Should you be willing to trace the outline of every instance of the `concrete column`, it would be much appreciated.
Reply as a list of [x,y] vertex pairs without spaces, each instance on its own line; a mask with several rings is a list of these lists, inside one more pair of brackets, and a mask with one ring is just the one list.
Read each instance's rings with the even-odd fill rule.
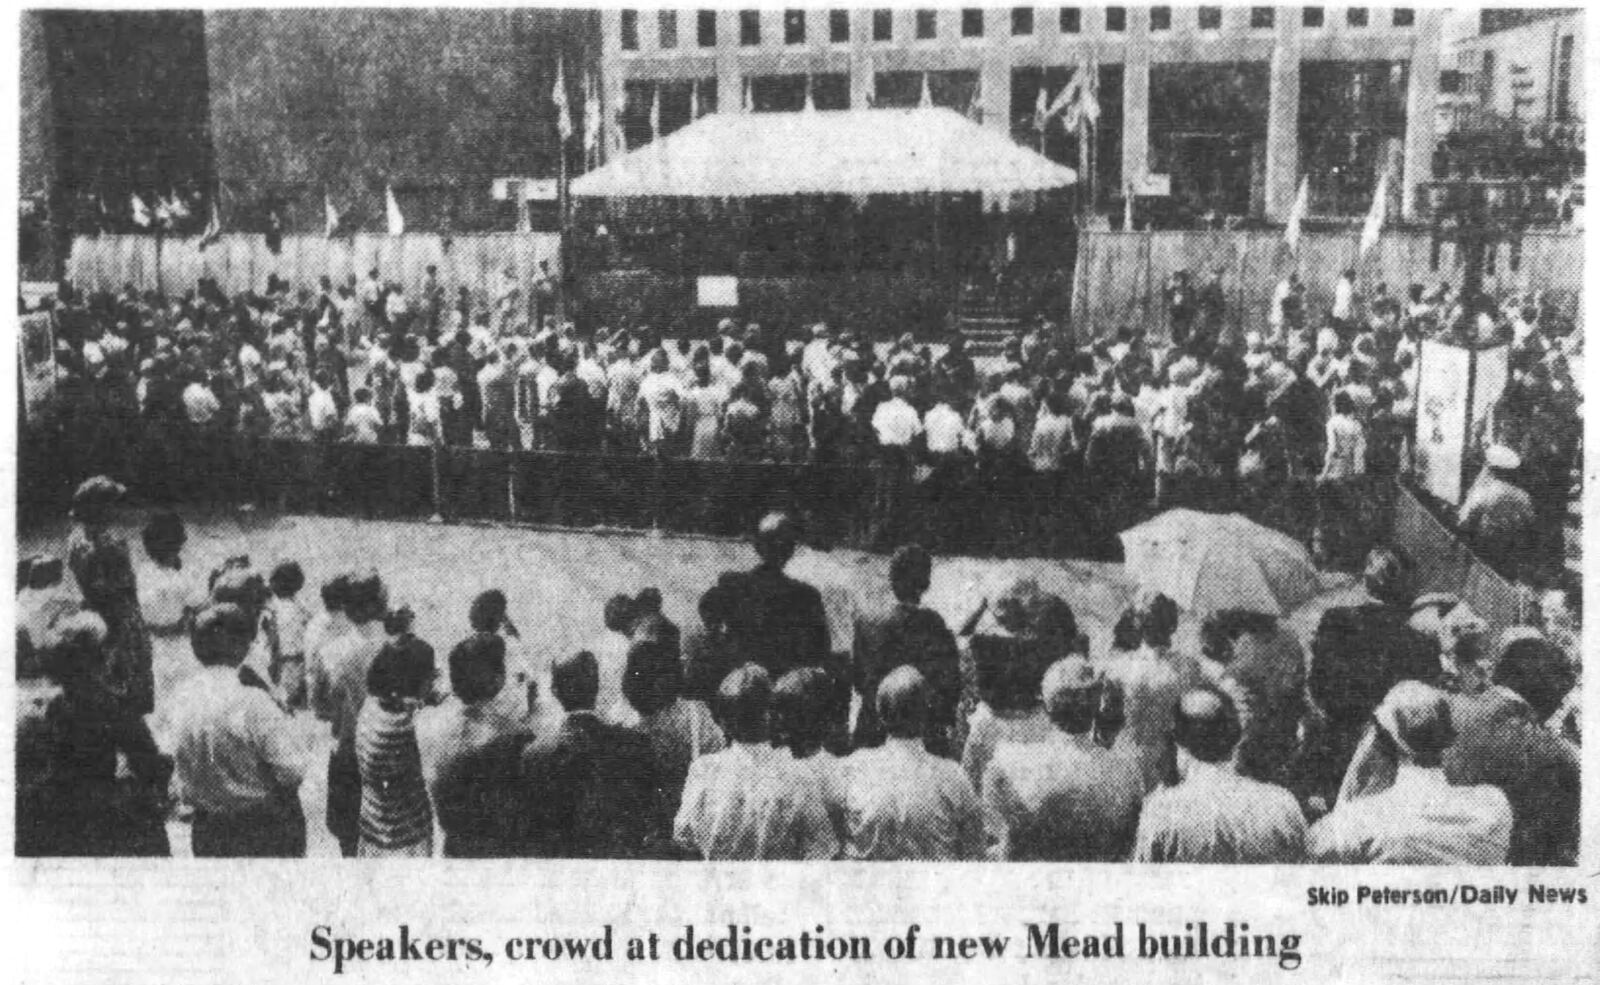
[[1120,198],[1128,185],[1141,179],[1149,173],[1149,97],[1151,56],[1149,30],[1149,6],[1127,7],[1127,26],[1123,75],[1123,117],[1121,179],[1119,188],[1103,190],[1105,195]]
[[850,11],[851,25],[851,36],[849,50],[849,108],[854,109],[868,109],[868,96],[873,90],[872,76],[877,71],[870,55],[872,12],[867,9],[855,9]]
[[1268,220],[1278,222],[1286,220],[1293,206],[1300,179],[1298,133],[1301,89],[1299,35],[1301,17],[1297,8],[1281,8],[1275,24],[1276,37],[1269,69],[1269,89],[1265,171],[1265,213]]
[[738,55],[740,48],[738,11],[731,9],[719,9],[716,14],[718,26],[716,56],[716,68],[719,112],[738,113],[743,111],[744,89],[744,80]]
[[1433,157],[1436,145],[1436,122],[1442,24],[1444,12],[1439,9],[1427,8],[1418,11],[1415,40],[1410,62],[1407,95],[1407,115],[1402,182],[1402,217],[1407,220],[1416,218],[1416,187],[1433,178]]

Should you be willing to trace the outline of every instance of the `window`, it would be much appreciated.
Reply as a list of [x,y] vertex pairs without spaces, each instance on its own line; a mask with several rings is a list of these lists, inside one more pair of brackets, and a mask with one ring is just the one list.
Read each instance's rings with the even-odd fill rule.
[[1250,9],[1250,28],[1255,29],[1272,29],[1275,24],[1275,8],[1268,6],[1257,6]]
[[1353,7],[1347,9],[1346,14],[1347,25],[1353,27],[1364,27],[1368,26],[1369,18],[1368,9],[1363,7]]
[[638,25],[638,10],[622,10],[620,24],[620,44],[622,49],[628,51],[635,51],[639,48]]
[[1081,32],[1081,9],[1077,7],[1062,7],[1059,13],[1059,31],[1064,34],[1077,34]]
[[937,38],[937,11],[924,9],[915,11],[915,36],[919,41]]
[[1201,31],[1220,31],[1222,18],[1222,8],[1218,6],[1203,6],[1198,8],[1198,25]]
[[1105,29],[1109,32],[1124,32],[1126,28],[1126,7],[1116,6],[1118,7],[1106,7],[1105,12]]
[[1323,7],[1308,7],[1302,9],[1302,26],[1309,28],[1320,28],[1324,26],[1325,14]]
[[740,45],[745,46],[754,46],[759,45],[761,40],[760,19],[760,10],[744,10],[739,12],[740,38]]
[[1151,31],[1170,31],[1172,23],[1172,8],[1168,6],[1152,6],[1149,13],[1149,25]]
[[961,13],[961,36],[970,38],[983,36],[985,31],[984,16],[984,10],[980,8],[964,8]]
[[1034,10],[1030,7],[1013,7],[1011,13],[1011,35],[1016,36],[1028,36],[1034,34]]
[[678,44],[678,28],[676,11],[664,10],[658,13],[658,47],[664,49],[676,48]]
[[1392,26],[1398,28],[1410,28],[1415,26],[1415,10],[1412,8],[1395,8],[1392,12],[1391,18]]
[[850,11],[834,10],[829,13],[829,29],[830,43],[847,43],[850,39]]
[[872,37],[875,42],[887,42],[892,40],[893,34],[893,11],[889,9],[875,9],[872,16]]
[[697,14],[697,39],[700,47],[714,47],[717,42],[717,12],[713,10],[699,10]]
[[806,11],[802,9],[791,9],[784,12],[784,36],[785,44],[792,45],[804,44],[806,40]]
[[1572,83],[1575,36],[1569,34],[1560,38],[1556,76],[1554,113],[1557,122],[1566,123],[1572,121]]

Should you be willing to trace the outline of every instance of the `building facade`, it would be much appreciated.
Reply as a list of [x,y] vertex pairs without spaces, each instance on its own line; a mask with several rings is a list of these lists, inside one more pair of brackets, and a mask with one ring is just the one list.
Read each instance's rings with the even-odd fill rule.
[[1082,169],[1077,142],[1049,123],[1041,131],[1033,122],[1040,91],[1051,101],[1080,64],[1099,66],[1100,110],[1092,181],[1100,206],[1111,207],[1127,188],[1160,189],[1163,174],[1174,198],[1189,198],[1194,209],[1282,221],[1291,207],[1303,174],[1312,183],[1313,213],[1364,213],[1379,174],[1390,173],[1396,202],[1410,211],[1412,189],[1430,177],[1435,141],[1442,10],[1380,7],[1110,6],[979,8],[612,10],[601,15],[600,83],[606,106],[619,107],[630,146],[686,124],[694,111],[797,111],[808,103],[820,110],[932,102],[961,110]]
[[[1583,122],[1584,11],[1576,8],[1523,11],[1483,11],[1476,21],[1476,32],[1451,44],[1458,101],[1505,119],[1529,124],[1578,125]],[[1519,13],[1518,17],[1506,19],[1506,13]]]

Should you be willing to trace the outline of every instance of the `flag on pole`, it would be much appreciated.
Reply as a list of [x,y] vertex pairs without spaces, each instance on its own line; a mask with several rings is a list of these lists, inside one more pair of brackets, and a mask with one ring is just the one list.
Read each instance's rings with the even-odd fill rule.
[[929,79],[929,74],[925,71],[922,75],[922,84],[919,102],[919,108],[925,109],[932,108],[933,104]]
[[746,76],[743,81],[741,111],[745,113],[753,112],[753,101],[750,77]]
[[201,236],[199,243],[199,248],[203,249],[220,239],[221,229],[218,203],[215,196],[211,203],[210,217],[207,225]]
[[1050,116],[1051,108],[1047,97],[1045,85],[1042,80],[1037,93],[1035,107],[1035,124],[1036,128],[1043,130]]
[[331,239],[336,235],[341,221],[341,216],[333,204],[329,195],[325,191],[325,237]]
[[1292,253],[1297,253],[1302,233],[1302,224],[1309,207],[1309,177],[1303,177],[1286,221],[1285,240]]
[[698,119],[700,115],[700,99],[698,79],[692,82],[691,90],[690,109],[690,114],[691,122]]
[[660,95],[660,87],[659,83],[652,89],[652,99],[649,118],[652,142],[659,140],[661,136]]
[[627,140],[624,125],[624,119],[626,108],[626,94],[619,91],[614,102],[608,128],[608,139],[607,160],[614,160],[623,156],[627,150]]
[[[1077,86],[1080,80],[1075,76],[1062,89],[1043,111],[1042,120],[1038,125],[1042,128],[1048,120],[1065,111],[1075,95]],[[1044,88],[1041,83],[1040,100],[1042,101],[1045,94]]]
[[601,125],[601,113],[599,96],[594,77],[590,76],[588,81],[584,109],[584,145],[587,167],[592,168],[596,165],[596,160],[598,156]]
[[982,72],[980,72],[971,97],[968,104],[966,115],[976,123],[982,123],[984,111],[983,106],[984,97]]
[[149,209],[137,193],[132,193],[131,198],[132,221],[141,228],[149,228],[152,223],[152,217]]
[[405,230],[405,223],[393,190],[392,184],[386,186],[386,207],[388,231],[389,235],[398,236],[403,235]]
[[1080,65],[1078,73],[1081,79],[1079,98],[1082,113],[1091,124],[1097,123],[1101,114],[1098,91],[1099,69],[1098,63],[1092,56],[1088,56]]
[[864,95],[866,108],[873,108],[877,102],[876,73],[870,62],[866,66],[865,78],[866,86]]
[[808,73],[806,79],[806,83],[805,98],[803,107],[803,111],[808,112],[814,112],[816,108],[814,101],[812,76]]
[[558,109],[557,125],[563,144],[572,138],[574,130],[567,93],[564,72],[564,59],[558,59],[558,69],[552,93],[552,99]]
[[1372,203],[1363,225],[1358,254],[1363,256],[1378,242],[1386,216],[1387,202],[1387,189],[1389,176],[1386,171],[1379,180]]

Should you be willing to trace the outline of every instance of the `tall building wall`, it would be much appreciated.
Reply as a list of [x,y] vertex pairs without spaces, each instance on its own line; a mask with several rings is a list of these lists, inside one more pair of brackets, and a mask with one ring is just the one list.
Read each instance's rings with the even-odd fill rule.
[[500,226],[515,219],[515,206],[493,203],[490,190],[494,177],[555,175],[559,167],[552,88],[559,58],[566,67],[575,116],[581,117],[581,65],[599,46],[590,33],[596,15],[580,11],[509,9],[319,9],[315,10],[216,10],[205,15],[212,80],[211,122],[225,209],[245,220],[269,207],[278,212],[288,230],[322,228],[325,195],[356,229],[382,226],[385,188],[393,185],[410,228],[467,230]]

